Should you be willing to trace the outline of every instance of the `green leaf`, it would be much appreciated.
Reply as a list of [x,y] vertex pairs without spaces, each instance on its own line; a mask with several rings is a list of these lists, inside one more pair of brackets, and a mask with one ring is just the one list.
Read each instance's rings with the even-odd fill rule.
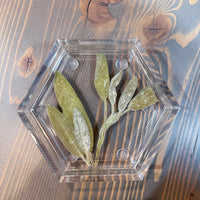
[[133,77],[128,83],[124,89],[121,95],[119,100],[118,107],[119,112],[120,112],[124,111],[128,104],[131,100],[137,88],[137,86],[138,82],[137,77],[133,76]]
[[133,98],[129,104],[128,108],[132,110],[139,110],[145,108],[154,104],[157,102],[158,102],[158,100],[152,88],[151,87],[147,87],[142,90]]
[[122,77],[122,71],[119,71],[111,80],[109,88],[109,100],[111,104],[112,113],[114,113],[114,106],[116,101],[117,93],[116,88],[120,82]]
[[93,148],[93,130],[91,124],[91,123],[83,106],[81,102],[76,93],[68,81],[63,75],[58,72],[56,72],[55,75],[54,88],[56,95],[58,101],[63,113],[68,120],[69,120],[72,125],[73,123],[73,111],[75,107],[79,110],[85,119],[85,120],[87,123],[90,133],[91,145],[90,152],[92,152]]
[[85,152],[85,153],[87,156],[89,152],[91,147],[91,142],[89,129],[85,120],[83,116],[80,111],[76,108],[75,107],[73,113],[74,129],[75,127],[74,133],[78,144],[82,151]]
[[109,86],[110,82],[109,75],[108,66],[105,55],[102,53],[98,53],[96,57],[96,66],[94,82],[95,87],[98,94],[103,101],[105,101],[107,99],[109,90]]
[[97,166],[98,165],[100,152],[102,146],[105,138],[105,135],[110,126],[111,126],[119,120],[120,116],[120,114],[118,113],[113,113],[115,114],[111,114],[103,124],[101,127],[100,131],[99,132],[99,137],[97,143],[96,151],[95,162],[94,166]]
[[70,152],[74,155],[79,158],[84,156],[84,151],[83,151],[80,149],[75,136],[74,133],[74,128],[72,124],[67,120],[63,113],[62,113],[57,109],[49,105],[47,107],[47,113],[51,123],[56,133],[56,134],[62,142],[69,152]]
[[120,113],[113,113],[115,114],[111,114],[108,118],[104,124],[106,128],[109,127],[114,124],[118,121],[120,117]]

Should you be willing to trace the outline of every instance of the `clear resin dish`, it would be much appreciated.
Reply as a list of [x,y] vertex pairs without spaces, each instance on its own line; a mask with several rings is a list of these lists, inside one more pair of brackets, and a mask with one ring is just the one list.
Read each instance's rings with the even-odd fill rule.
[[[159,148],[166,136],[179,108],[177,103],[149,56],[141,44],[137,39],[127,39],[123,40],[58,40],[52,48],[45,62],[30,89],[18,108],[18,113],[23,122],[30,132],[35,142],[52,168],[55,172],[60,182],[93,181],[141,180],[142,180],[159,150]],[[81,160],[72,155],[64,146],[54,131],[47,115],[46,106],[51,105],[58,108],[58,103],[54,91],[53,85],[55,72],[58,71],[64,75],[73,87],[82,102],[85,109],[92,124],[94,132],[94,144],[97,144],[98,133],[103,121],[104,110],[103,103],[100,99],[94,87],[94,78],[96,58],[96,53],[104,53],[108,62],[110,79],[120,70],[124,70],[122,80],[118,88],[118,93],[120,93],[125,85],[133,76],[137,76],[138,80],[138,91],[147,86],[152,86],[159,101],[154,105],[139,111],[132,111],[121,117],[119,121],[109,128],[106,134],[104,142],[101,151],[98,167],[89,167]]]

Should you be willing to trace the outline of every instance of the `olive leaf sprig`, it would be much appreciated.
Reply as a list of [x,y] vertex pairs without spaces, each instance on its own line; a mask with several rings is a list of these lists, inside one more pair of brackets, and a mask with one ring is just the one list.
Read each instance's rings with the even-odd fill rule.
[[58,72],[55,73],[54,89],[58,102],[62,110],[62,112],[56,108],[49,105],[47,107],[47,113],[53,127],[57,135],[67,149],[74,155],[79,158],[82,158],[85,163],[89,166],[93,165],[92,155],[91,153],[93,149],[93,130],[90,121],[84,108],[80,100],[74,90],[70,84],[64,76]]
[[[102,53],[98,53],[96,59],[96,69],[95,74],[94,83],[96,90],[100,97],[104,102],[104,121],[100,129],[98,141],[97,140],[96,154],[94,166],[98,166],[100,151],[104,141],[105,135],[108,129],[114,124],[118,121],[121,116],[130,111],[140,110],[156,103],[158,100],[152,88],[151,87],[147,87],[143,89],[134,97],[133,97],[136,91],[138,82],[137,77],[133,76],[131,80],[127,84],[124,89],[119,99],[117,111],[115,111],[117,92],[116,88],[120,82],[122,77],[122,71],[119,71],[110,81],[107,61],[105,55]],[[111,105],[111,114],[107,117],[107,98]]]
[[[122,78],[122,71],[119,71],[110,81],[107,61],[105,55],[102,53],[98,53],[96,59],[96,66],[94,82],[95,87],[98,94],[104,103],[104,121],[100,129],[97,144],[95,162],[94,164],[92,156],[93,146],[93,130],[88,116],[81,102],[73,88],[64,76],[58,72],[55,73],[54,89],[59,105],[61,108],[62,112],[56,108],[49,105],[47,107],[47,113],[51,123],[57,135],[69,152],[70,152],[77,157],[82,159],[88,166],[98,166],[100,151],[103,144],[106,132],[112,125],[118,121],[121,116],[130,111],[139,110],[149,106],[157,102],[158,100],[152,88],[151,87],[147,87],[142,90],[136,95],[134,97],[138,82],[137,77],[133,76],[131,80],[126,85],[120,97],[117,105],[116,106],[117,88]],[[107,118],[107,101],[109,100],[111,107],[111,113]]]

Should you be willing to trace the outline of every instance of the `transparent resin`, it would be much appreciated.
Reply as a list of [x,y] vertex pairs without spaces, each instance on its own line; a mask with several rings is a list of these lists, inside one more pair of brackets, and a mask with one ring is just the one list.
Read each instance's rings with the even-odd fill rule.
[[[156,155],[174,119],[179,108],[176,101],[170,92],[152,61],[139,41],[134,39],[129,39],[125,40],[57,40],[50,52],[48,57],[27,94],[18,109],[18,113],[26,127],[28,128],[37,145],[52,168],[58,177],[60,182],[91,181],[101,181],[134,180],[142,180]],[[94,131],[94,143],[97,144],[98,132],[102,124],[104,111],[103,104],[96,91],[94,85],[94,79],[96,56],[99,52],[104,53],[107,59],[109,67],[110,78],[120,70],[123,70],[123,77],[118,89],[118,93],[121,93],[124,86],[131,78],[133,75],[138,77],[138,91],[147,86],[151,86],[154,90],[159,101],[154,105],[139,111],[130,112],[125,115],[107,131],[104,143],[101,151],[99,164],[97,168],[88,167],[82,160],[69,153],[57,136],[52,127],[48,118],[46,110],[46,105],[58,106],[53,87],[54,75],[56,71],[62,73],[68,80],[77,93],[84,106],[91,121]]]

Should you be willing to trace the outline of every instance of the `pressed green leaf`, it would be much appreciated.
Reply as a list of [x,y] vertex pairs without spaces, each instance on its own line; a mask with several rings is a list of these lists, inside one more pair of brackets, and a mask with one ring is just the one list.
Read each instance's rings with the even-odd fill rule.
[[132,110],[139,110],[147,107],[156,103],[157,101],[158,103],[158,100],[155,94],[155,93],[151,87],[147,87],[142,90],[133,98],[129,104],[128,108]]
[[119,113],[115,113],[111,115],[110,115],[104,124],[105,124],[106,127],[109,127],[114,124],[119,120],[120,116],[120,114]]
[[57,135],[69,152],[70,152],[74,155],[79,158],[84,156],[84,151],[82,151],[77,142],[76,138],[74,134],[74,128],[72,124],[66,118],[63,113],[62,113],[57,109],[53,107],[48,105],[47,108],[47,113],[51,123]]
[[128,104],[131,100],[137,88],[137,84],[138,82],[137,77],[134,76],[128,83],[125,87],[121,95],[119,100],[118,107],[119,112],[120,112],[124,111]]
[[94,82],[95,87],[98,94],[103,101],[105,101],[106,100],[108,96],[110,80],[109,78],[109,74],[107,61],[105,55],[102,53],[98,53],[96,57],[96,66]]
[[56,95],[58,101],[63,113],[68,120],[73,124],[73,111],[75,107],[81,112],[86,121],[90,132],[91,146],[90,151],[92,151],[93,147],[93,130],[91,124],[91,123],[83,106],[81,102],[76,93],[68,81],[63,75],[58,72],[56,72],[55,75],[54,88]]
[[111,114],[104,123],[101,128],[99,132],[99,137],[97,143],[96,151],[95,162],[94,166],[97,166],[98,165],[100,152],[102,146],[105,138],[105,135],[110,126],[111,126],[116,123],[119,119],[120,118],[120,114],[118,113],[113,113],[115,114]]
[[86,156],[89,153],[91,145],[91,142],[89,129],[84,117],[83,116],[79,110],[75,107],[73,113],[74,129],[74,133],[79,146],[83,152],[85,152]]
[[122,71],[119,71],[111,80],[109,88],[109,100],[111,104],[112,112],[114,112],[114,106],[116,101],[117,93],[116,88],[120,82],[122,77]]

